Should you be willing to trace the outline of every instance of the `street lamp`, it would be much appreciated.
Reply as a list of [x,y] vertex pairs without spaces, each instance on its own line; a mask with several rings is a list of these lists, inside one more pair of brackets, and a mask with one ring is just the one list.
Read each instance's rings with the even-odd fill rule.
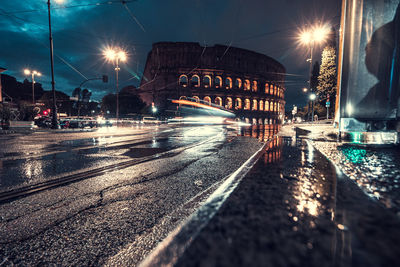
[[[325,25],[317,25],[319,26],[315,26],[308,30],[302,31],[299,36],[299,40],[301,44],[309,47],[310,51],[310,58],[306,60],[311,63],[310,64],[310,71],[309,82],[310,92],[313,93],[313,89],[311,85],[312,73],[313,51],[316,42],[318,44],[325,41],[329,33],[329,28]],[[302,91],[306,92],[304,89]],[[313,120],[313,115],[312,117],[312,122]],[[313,102],[312,105],[314,104]]]
[[120,48],[108,48],[103,51],[103,54],[106,59],[114,64],[116,73],[116,116],[117,124],[118,126],[119,114],[119,98],[118,79],[118,73],[120,69],[119,66],[119,61],[125,62],[127,59],[127,55],[125,51],[124,51]]
[[[54,67],[53,46],[53,42],[51,26],[51,14],[50,9],[51,11],[50,4],[51,6],[50,0],[47,1],[48,8],[48,12],[49,30],[50,53],[51,67],[51,79],[53,100],[52,109],[53,114],[52,119],[52,128],[54,129],[58,129],[57,109],[56,102],[55,84],[54,77]],[[54,0],[58,3],[62,3],[65,1],[63,0]]]
[[33,106],[35,103],[35,99],[34,90],[35,78],[34,80],[35,75],[39,76],[40,78],[41,74],[41,73],[35,70],[24,69],[24,74],[27,75],[31,75],[32,81],[32,102]]

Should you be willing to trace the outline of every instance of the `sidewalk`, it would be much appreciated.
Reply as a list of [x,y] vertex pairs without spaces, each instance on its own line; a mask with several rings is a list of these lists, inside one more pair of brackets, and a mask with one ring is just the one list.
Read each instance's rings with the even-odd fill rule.
[[400,218],[363,193],[356,184],[333,166],[321,153],[314,149],[310,142],[299,139],[281,138],[273,143],[263,157],[243,180],[217,213],[197,236],[191,237],[189,242],[171,249],[185,252],[177,260],[172,253],[169,258],[162,255],[160,264],[172,264],[176,262],[175,266],[375,266],[400,266]]

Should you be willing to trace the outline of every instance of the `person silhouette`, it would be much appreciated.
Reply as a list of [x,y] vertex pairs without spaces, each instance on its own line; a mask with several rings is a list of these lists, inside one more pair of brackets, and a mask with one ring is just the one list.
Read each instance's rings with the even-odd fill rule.
[[373,34],[365,49],[366,51],[365,62],[367,70],[378,79],[378,83],[373,86],[368,92],[366,96],[360,101],[360,108],[367,111],[374,110],[373,118],[393,118],[398,107],[399,92],[400,56],[400,3],[397,8],[393,21],[390,22],[377,29]]

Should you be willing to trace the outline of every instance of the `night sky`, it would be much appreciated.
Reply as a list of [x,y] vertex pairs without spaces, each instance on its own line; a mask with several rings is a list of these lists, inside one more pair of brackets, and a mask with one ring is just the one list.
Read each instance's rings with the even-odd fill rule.
[[[102,48],[115,45],[123,47],[129,54],[128,62],[121,65],[120,78],[120,88],[127,85],[138,86],[148,53],[151,49],[152,43],[162,41],[183,41],[198,42],[202,45],[211,46],[218,44],[230,45],[255,51],[275,58],[285,66],[288,74],[286,80],[286,109],[289,110],[295,104],[302,106],[306,104],[306,97],[300,88],[307,86],[309,65],[306,61],[309,49],[298,45],[297,38],[299,31],[308,25],[320,22],[329,24],[339,29],[341,0],[178,0],[139,0],[128,3],[124,6],[120,1],[84,0],[64,0],[64,4],[58,4],[52,0],[52,26],[54,42],[56,89],[71,95],[72,90],[87,78],[100,77],[103,73],[110,76],[109,83],[89,82],[86,87],[93,92],[92,99],[99,100],[106,94],[115,90],[114,72],[112,64],[106,62],[102,55]],[[21,82],[25,77],[23,69],[28,68],[40,71],[44,75],[35,79],[47,90],[51,90],[51,81],[48,31],[47,0],[0,0],[0,66],[9,69],[4,73],[14,76]],[[320,61],[320,52],[317,48],[313,58]]]

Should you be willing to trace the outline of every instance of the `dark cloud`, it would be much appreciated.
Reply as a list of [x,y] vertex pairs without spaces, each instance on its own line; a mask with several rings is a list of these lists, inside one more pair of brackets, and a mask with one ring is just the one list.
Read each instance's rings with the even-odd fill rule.
[[[98,77],[107,73],[110,77],[108,85],[97,82],[90,82],[85,85],[93,92],[93,98],[99,100],[105,93],[114,91],[114,68],[102,58],[101,49],[108,45],[119,45],[128,50],[129,60],[126,65],[122,65],[120,75],[121,87],[132,84],[139,85],[137,77],[143,70],[146,58],[153,42],[164,41],[191,41],[210,46],[217,43],[249,49],[266,54],[280,61],[293,76],[287,76],[287,108],[294,104],[304,104],[306,100],[300,89],[307,85],[309,66],[306,61],[306,49],[298,47],[295,38],[299,29],[307,24],[323,21],[338,26],[340,12],[341,0],[293,0],[277,1],[255,0],[173,0],[169,1],[151,0],[138,0],[127,4],[128,8],[143,27],[139,26],[121,3],[81,6],[104,1],[96,0],[65,0],[64,6],[80,5],[80,7],[53,9],[52,14],[54,40],[56,88],[70,94],[84,79],[82,75],[89,78]],[[45,89],[50,89],[50,68],[48,42],[47,5],[45,0],[35,1],[26,0],[10,1],[3,0],[0,9],[0,64],[8,69],[8,74],[15,76],[19,80],[25,79],[22,70],[26,67],[36,68],[44,74],[40,81]],[[19,12],[25,10],[37,10],[34,12]],[[53,7],[61,7],[53,2]],[[315,57],[320,58],[317,51]]]

